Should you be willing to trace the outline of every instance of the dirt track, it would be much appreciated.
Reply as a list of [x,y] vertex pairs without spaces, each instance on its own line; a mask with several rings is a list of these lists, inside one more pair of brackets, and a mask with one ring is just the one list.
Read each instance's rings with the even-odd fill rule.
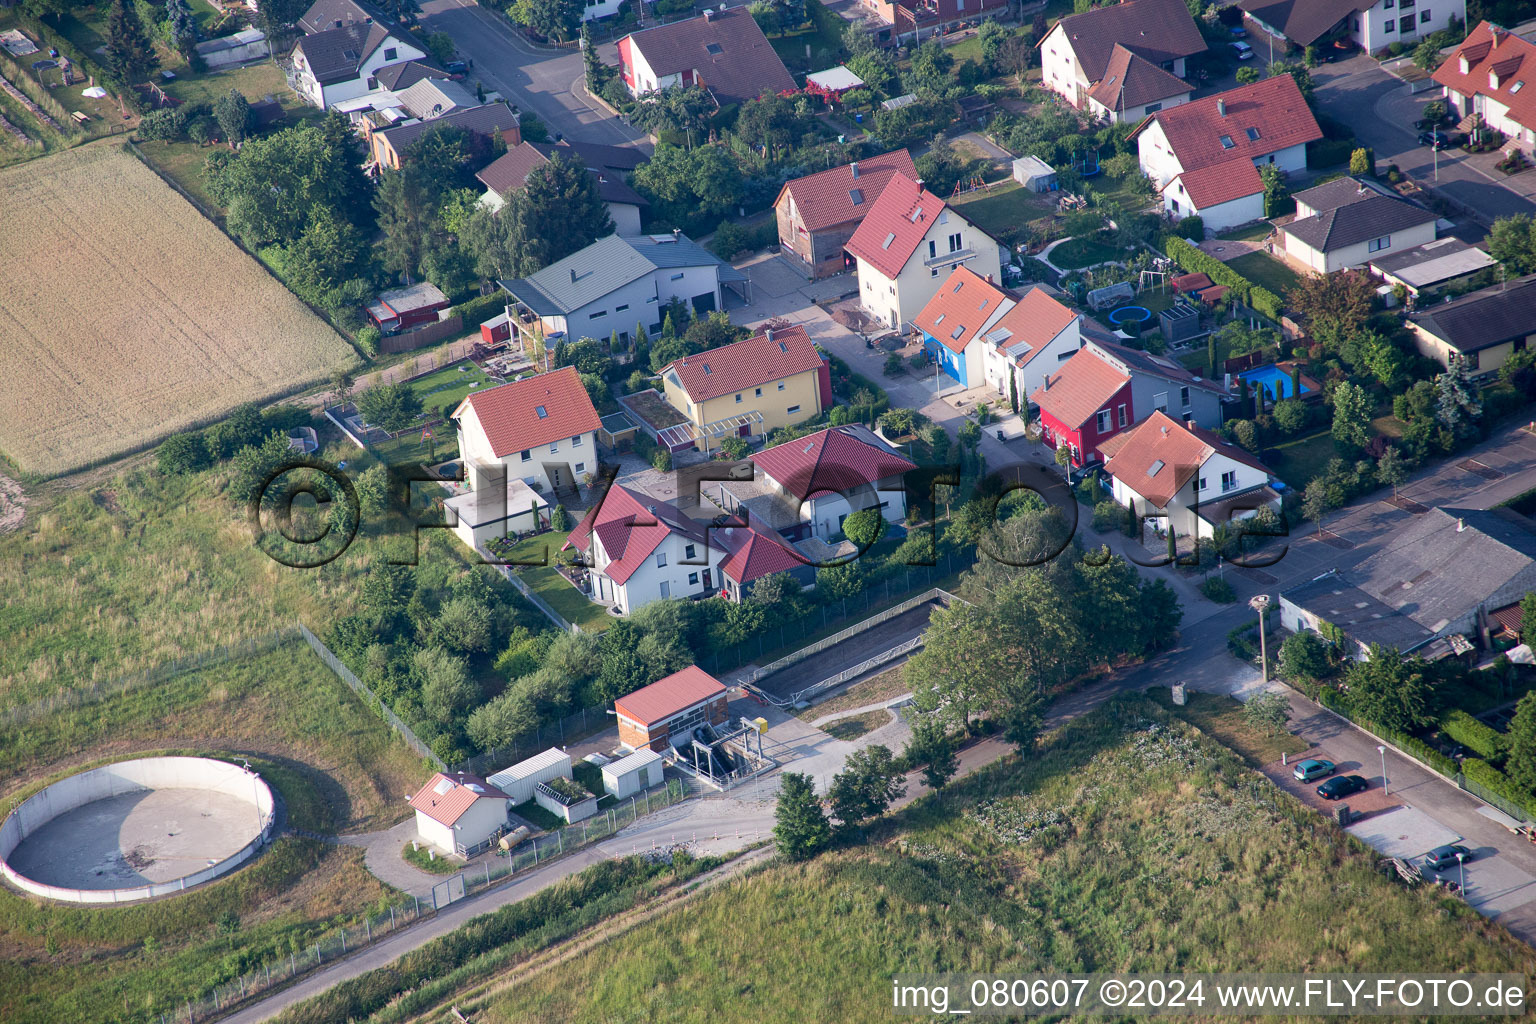
[[755,684],[771,696],[782,699],[858,664],[916,635],[925,628],[932,612],[943,605],[938,602],[929,602],[856,635],[812,657],[803,660],[760,680]]

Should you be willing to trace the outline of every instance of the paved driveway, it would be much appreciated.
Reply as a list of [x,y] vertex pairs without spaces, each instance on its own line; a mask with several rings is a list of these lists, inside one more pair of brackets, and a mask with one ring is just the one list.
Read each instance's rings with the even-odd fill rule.
[[[495,16],[469,0],[425,0],[419,20],[427,32],[445,32],[452,36],[461,55],[474,63],[467,76],[471,88],[477,79],[522,109],[536,113],[554,132],[581,141],[614,145],[635,144],[649,153],[651,146],[645,135],[610,114],[585,94],[583,60],[579,50],[536,47]],[[610,44],[599,48],[600,57],[609,64],[617,63],[616,45]]]

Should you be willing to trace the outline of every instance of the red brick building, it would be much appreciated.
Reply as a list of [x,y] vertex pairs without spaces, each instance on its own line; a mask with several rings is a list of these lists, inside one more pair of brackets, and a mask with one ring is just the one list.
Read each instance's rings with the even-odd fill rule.
[[727,720],[727,688],[698,666],[690,666],[616,700],[615,707],[621,744],[635,750],[646,748],[663,751],[669,744],[669,737],[675,733],[691,734],[693,729],[702,724],[719,725]]

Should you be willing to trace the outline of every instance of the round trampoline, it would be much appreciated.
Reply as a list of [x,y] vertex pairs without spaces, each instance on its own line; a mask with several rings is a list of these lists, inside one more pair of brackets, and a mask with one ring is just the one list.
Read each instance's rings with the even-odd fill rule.
[[1152,314],[1150,310],[1144,307],[1132,305],[1116,308],[1108,314],[1108,318],[1112,324],[1117,326],[1127,322],[1144,323],[1152,319]]

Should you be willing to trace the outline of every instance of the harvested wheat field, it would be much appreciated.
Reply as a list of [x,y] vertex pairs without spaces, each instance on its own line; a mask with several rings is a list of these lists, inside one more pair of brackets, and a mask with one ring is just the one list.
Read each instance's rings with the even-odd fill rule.
[[27,473],[53,476],[141,448],[173,432],[215,420],[241,402],[270,400],[327,377],[331,370],[356,360],[348,344],[185,200],[118,144],[84,146],[0,172],[0,450]]

